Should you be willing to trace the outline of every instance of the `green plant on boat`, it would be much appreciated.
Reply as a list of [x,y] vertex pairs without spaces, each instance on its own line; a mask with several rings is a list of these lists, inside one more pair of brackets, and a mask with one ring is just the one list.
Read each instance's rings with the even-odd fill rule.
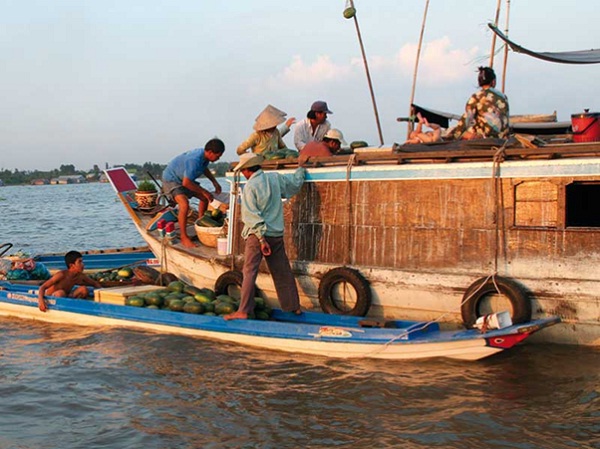
[[143,180],[138,184],[137,191],[140,192],[156,192],[157,190],[156,185],[152,182],[149,180]]

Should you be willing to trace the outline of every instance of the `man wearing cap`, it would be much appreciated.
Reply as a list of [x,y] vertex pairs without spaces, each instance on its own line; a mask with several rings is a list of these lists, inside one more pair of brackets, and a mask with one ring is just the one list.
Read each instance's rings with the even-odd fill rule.
[[324,136],[322,142],[314,141],[309,142],[305,145],[304,149],[300,151],[300,157],[304,158],[316,156],[328,157],[337,154],[342,147],[346,147],[348,146],[340,130],[334,129],[330,129]]
[[311,107],[307,114],[307,118],[298,123],[296,126],[294,134],[294,142],[297,149],[301,151],[308,142],[313,141],[322,141],[325,134],[331,127],[330,123],[327,120],[327,114],[332,114],[325,101],[315,101]]
[[211,181],[217,194],[221,193],[221,186],[208,168],[209,162],[216,162],[222,155],[225,150],[225,145],[220,139],[215,138],[208,141],[203,148],[192,150],[177,156],[169,162],[162,175],[163,183],[163,192],[174,200],[178,206],[178,222],[180,229],[180,239],[183,246],[193,249],[195,245],[187,234],[186,230],[189,207],[189,198],[194,197],[199,199],[198,213],[200,218],[205,212],[208,205],[213,199],[213,194],[202,187],[195,180],[203,175]]
[[243,275],[240,306],[236,312],[224,316],[225,320],[246,319],[254,309],[255,283],[261,261],[264,255],[271,274],[282,310],[288,312],[301,313],[297,287],[284,246],[284,224],[282,198],[290,198],[299,192],[304,182],[306,170],[300,166],[292,175],[282,175],[276,172],[266,173],[261,169],[264,156],[245,152],[233,172],[240,172],[248,180],[244,187],[241,200],[241,217],[244,224],[242,236],[245,240]]

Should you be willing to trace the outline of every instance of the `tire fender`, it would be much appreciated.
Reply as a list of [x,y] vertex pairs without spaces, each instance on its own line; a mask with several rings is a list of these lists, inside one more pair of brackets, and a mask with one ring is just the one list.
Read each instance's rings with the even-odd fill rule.
[[[217,296],[223,294],[229,295],[229,286],[236,286],[241,289],[242,284],[243,280],[243,272],[235,270],[231,270],[223,273],[219,276],[215,282],[214,291]],[[261,290],[255,285],[255,296],[262,296]]]
[[[319,303],[323,311],[329,314],[347,315],[356,316],[365,316],[368,312],[372,302],[372,295],[370,286],[368,282],[359,271],[346,267],[337,267],[325,273],[320,282],[318,291]],[[338,306],[333,296],[334,288],[339,284],[344,284],[344,289],[349,285],[354,291],[356,299],[354,306],[350,309],[343,309]]]
[[527,322],[531,320],[532,312],[531,302],[528,295],[522,286],[515,281],[504,277],[497,276],[493,277],[481,278],[471,284],[466,290],[462,299],[461,312],[464,325],[468,328],[472,328],[479,317],[483,315],[480,310],[483,298],[488,295],[498,293],[498,291],[508,299],[512,307],[512,311],[511,316],[513,324],[517,324]]

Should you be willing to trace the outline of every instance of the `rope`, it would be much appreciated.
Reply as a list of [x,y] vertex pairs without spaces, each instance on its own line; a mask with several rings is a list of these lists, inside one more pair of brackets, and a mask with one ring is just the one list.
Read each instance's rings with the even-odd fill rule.
[[[460,308],[476,294],[491,279],[497,292],[500,293],[496,280],[498,269],[499,249],[502,247],[504,256],[506,257],[505,244],[505,223],[503,210],[504,200],[500,174],[500,165],[504,160],[506,155],[505,151],[508,145],[507,139],[502,146],[494,150],[492,176],[495,209],[494,214],[495,231],[494,258],[494,271],[484,279],[478,288],[474,290],[471,294],[464,298],[460,304]],[[426,322],[422,325],[416,328],[408,330],[394,337],[374,350],[364,354],[376,354],[382,352],[391,344],[411,334],[411,333],[425,329],[432,324],[442,321],[450,313],[447,312],[432,320]],[[480,333],[485,333],[487,330],[487,323],[485,321]],[[502,239],[499,237],[502,230]]]
[[346,265],[350,264],[351,260],[351,254],[350,247],[352,236],[352,225],[351,227],[352,219],[352,202],[351,179],[350,181],[352,167],[356,159],[356,154],[351,154],[348,160],[346,171],[346,179],[345,177],[346,185],[347,211],[348,214],[347,219],[346,248],[347,246],[348,250],[345,255],[345,263]]
[[[504,204],[504,200],[502,186],[502,181],[500,175],[500,165],[504,160],[506,155],[505,151],[507,147],[508,140],[506,140],[502,146],[496,149],[493,157],[492,180],[493,184],[494,215],[495,230],[494,247],[494,275],[498,270],[499,249],[502,249],[504,257],[506,257],[505,244],[505,229],[504,212],[503,208]],[[501,237],[501,230],[502,232],[502,240]]]

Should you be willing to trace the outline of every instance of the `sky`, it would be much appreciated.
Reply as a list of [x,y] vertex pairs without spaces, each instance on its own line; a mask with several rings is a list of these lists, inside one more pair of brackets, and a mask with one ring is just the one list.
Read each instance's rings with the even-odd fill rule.
[[[227,149],[221,161],[237,161],[236,148],[251,132],[255,117],[269,103],[301,121],[315,100],[326,100],[332,112],[328,120],[345,134],[346,141],[363,140],[379,146],[377,126],[354,21],[343,18],[346,0],[174,0],[0,0],[0,170],[48,170],[72,163],[79,170],[130,163],[166,163],[178,154],[201,146],[215,135],[224,141]],[[460,114],[469,96],[477,89],[477,66],[490,64],[492,34],[486,24],[494,20],[497,0],[430,0],[415,91],[415,104]],[[395,120],[408,114],[417,48],[426,1],[422,0],[354,0],[371,77],[385,145],[406,139],[406,124]],[[509,51],[505,83],[512,114],[557,113],[560,121],[584,110],[600,111],[600,65],[556,65]],[[513,40],[530,49],[541,51],[581,50],[600,47],[599,0],[511,0],[508,33]],[[501,86],[504,54],[497,41],[494,64]],[[499,28],[506,30],[506,0],[502,0]],[[289,147],[294,147],[292,133],[283,138]]]

